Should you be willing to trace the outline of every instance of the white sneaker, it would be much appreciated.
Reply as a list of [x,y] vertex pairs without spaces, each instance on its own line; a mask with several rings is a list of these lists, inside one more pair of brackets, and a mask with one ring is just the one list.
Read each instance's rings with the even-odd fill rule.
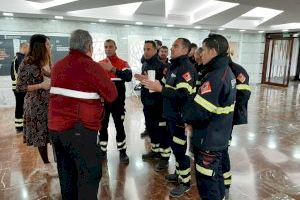
[[50,163],[46,163],[48,164],[45,164],[45,171],[51,176],[58,176],[57,168],[52,165],[54,164]]

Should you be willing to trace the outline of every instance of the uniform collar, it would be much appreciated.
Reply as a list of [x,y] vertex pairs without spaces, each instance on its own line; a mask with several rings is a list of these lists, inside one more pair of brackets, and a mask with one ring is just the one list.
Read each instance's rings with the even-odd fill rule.
[[187,55],[183,55],[181,56],[180,56],[176,58],[170,60],[171,64],[174,65],[178,65],[182,62],[189,62],[189,57]]
[[117,55],[115,54],[111,56],[107,56],[107,59],[108,57],[110,61],[114,61],[119,59]]
[[154,56],[149,59],[144,60],[149,64],[153,63],[158,60],[158,56],[156,53]]
[[208,68],[209,71],[211,71],[215,69],[223,68],[228,67],[229,63],[229,59],[228,56],[219,56],[221,55],[214,57],[210,62],[205,65],[205,68]]

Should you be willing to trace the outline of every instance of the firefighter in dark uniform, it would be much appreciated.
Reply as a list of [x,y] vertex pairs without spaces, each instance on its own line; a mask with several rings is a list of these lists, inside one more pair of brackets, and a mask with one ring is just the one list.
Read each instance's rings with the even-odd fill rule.
[[228,148],[228,143],[231,133],[236,93],[236,80],[229,66],[229,59],[227,55],[228,43],[225,37],[215,34],[211,34],[203,42],[203,50],[202,55],[203,63],[207,66],[209,70],[201,81],[201,84],[196,96],[187,103],[183,115],[183,121],[192,126],[192,142],[194,149],[196,176],[198,190],[202,200],[220,200],[224,199],[225,193],[224,180],[222,170],[222,151]]
[[168,182],[179,182],[179,185],[170,191],[170,197],[179,197],[181,196],[190,189],[191,174],[190,159],[186,154],[187,146],[187,138],[185,134],[184,124],[182,120],[182,116],[183,106],[191,94],[194,95],[195,91],[195,84],[197,77],[196,71],[193,65],[189,60],[188,53],[190,49],[190,41],[184,38],[177,38],[173,44],[171,50],[171,65],[166,78],[166,82],[164,87],[157,81],[154,82],[147,80],[142,81],[146,88],[163,93],[162,94],[164,103],[163,106],[163,116],[167,121],[168,129],[172,139],[172,150],[175,156],[176,162],[176,170],[174,174],[170,174],[165,177]]
[[12,85],[12,89],[14,93],[16,102],[15,113],[15,128],[17,133],[19,133],[23,131],[23,110],[24,98],[26,94],[25,92],[17,92],[16,89],[16,82],[18,74],[18,69],[23,60],[27,54],[29,50],[29,43],[25,42],[20,44],[20,52],[17,53],[11,65],[11,75]]
[[123,123],[125,116],[125,93],[126,91],[125,82],[130,82],[132,78],[132,72],[127,62],[119,58],[116,54],[117,47],[114,40],[107,39],[104,44],[105,53],[107,57],[106,59],[99,61],[99,63],[110,63],[110,65],[102,65],[105,66],[110,66],[105,69],[109,77],[114,83],[116,87],[118,92],[118,99],[111,104],[105,104],[105,114],[102,126],[103,126],[100,132],[100,140],[101,156],[104,161],[107,157],[108,133],[109,116],[112,114],[116,130],[117,147],[120,152],[120,162],[127,164],[129,163],[129,159],[126,153],[126,136]]
[[[233,62],[229,56],[229,65],[236,79],[236,84],[237,82],[236,89],[237,89],[236,96],[236,100],[233,119],[232,127],[232,129],[234,125],[248,124],[247,116],[248,99],[250,98],[251,92],[249,84],[249,76],[246,70],[241,66],[236,63]],[[225,190],[225,194],[226,198],[228,198],[230,185],[231,185],[231,176],[232,176],[230,172],[230,160],[228,152],[228,147],[227,149],[223,151],[222,166],[223,175],[224,179]],[[230,141],[231,141],[231,135],[230,137]],[[230,146],[230,142],[229,143]]]
[[[171,154],[170,139],[167,138],[168,135],[166,129],[166,121],[162,118],[163,108],[163,99],[161,93],[152,91],[142,86],[141,95],[141,100],[144,106],[143,111],[144,112],[146,128],[149,133],[150,138],[151,142],[151,150],[147,153],[142,155],[142,159],[145,161],[149,160],[158,159],[160,158],[160,161],[156,167],[156,171],[160,171],[168,168],[168,161]],[[144,79],[148,79],[150,75],[150,71],[155,71],[155,80],[161,81],[164,76],[163,72],[166,65],[160,61],[157,54],[156,45],[154,41],[145,41],[144,48],[144,55],[145,61],[142,67],[142,74],[135,74],[135,78],[141,81]]]
[[195,65],[196,71],[197,69],[198,78],[196,82],[196,86],[197,92],[200,85],[201,81],[201,80],[203,77],[203,70],[205,69],[205,65],[203,65],[202,56],[202,54],[201,56],[203,50],[202,47],[200,47],[196,49],[194,54],[195,62],[196,62]]

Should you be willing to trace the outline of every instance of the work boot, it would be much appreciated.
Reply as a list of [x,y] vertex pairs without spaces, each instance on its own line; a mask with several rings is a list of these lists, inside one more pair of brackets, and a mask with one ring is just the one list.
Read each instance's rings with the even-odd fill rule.
[[168,169],[168,164],[169,164],[168,160],[161,159],[157,165],[156,164],[155,171],[158,172]]
[[143,161],[154,160],[155,159],[159,159],[160,158],[160,154],[158,153],[156,153],[152,151],[151,151],[147,153],[142,155],[142,157]]
[[129,164],[129,158],[126,153],[126,151],[120,151],[120,162],[124,164]]
[[106,161],[107,159],[107,152],[102,150],[100,150],[100,160],[102,161]]
[[182,196],[191,189],[191,186],[189,185],[185,185],[181,183],[181,184],[174,188],[170,190],[169,196],[170,195],[172,197],[180,197]]
[[145,128],[144,132],[141,133],[140,136],[142,139],[148,136],[149,136],[149,134],[147,130]]
[[174,182],[178,183],[178,175],[175,173],[171,174],[169,174],[165,176],[165,179],[169,182]]

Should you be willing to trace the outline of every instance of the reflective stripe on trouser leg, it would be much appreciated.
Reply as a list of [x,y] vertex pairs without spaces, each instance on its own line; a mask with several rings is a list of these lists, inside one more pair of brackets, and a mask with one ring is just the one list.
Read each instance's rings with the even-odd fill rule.
[[227,173],[223,173],[224,181],[224,185],[228,187],[229,186],[231,185],[232,180],[232,176],[230,172],[225,172]]
[[107,146],[108,142],[106,141],[100,141],[100,148],[101,150],[106,152],[107,150]]
[[22,128],[23,126],[23,120],[24,122],[23,118],[15,118],[15,127],[18,128]]
[[157,153],[161,152],[160,151],[160,144],[157,144],[151,143],[151,151]]
[[189,167],[184,170],[179,170],[179,178],[181,182],[185,184],[190,183],[191,179],[191,168]]
[[160,153],[163,158],[169,158],[171,155],[171,147],[169,147],[165,149],[161,148],[160,149]]
[[127,146],[126,145],[126,140],[125,139],[121,142],[117,142],[117,146],[118,150],[126,150]]

